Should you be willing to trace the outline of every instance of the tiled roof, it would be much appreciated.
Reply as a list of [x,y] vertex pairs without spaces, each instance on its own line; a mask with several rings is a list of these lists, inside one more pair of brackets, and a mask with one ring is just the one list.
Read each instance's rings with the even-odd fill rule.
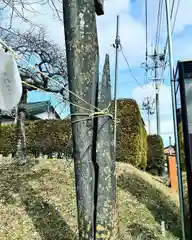
[[32,115],[36,115],[42,113],[46,111],[48,111],[48,110],[51,106],[50,101],[43,101],[39,102],[35,102],[27,103],[26,106],[26,110],[28,114]]
[[[51,104],[50,101],[42,101],[40,102],[33,102],[27,103],[25,107],[26,107],[27,114],[32,116],[43,113],[44,112],[48,111],[49,107],[54,113],[55,111],[56,116],[59,118],[60,118],[59,116]],[[12,117],[13,113],[12,115],[11,111],[3,111],[2,109],[1,115],[4,116],[8,117]]]

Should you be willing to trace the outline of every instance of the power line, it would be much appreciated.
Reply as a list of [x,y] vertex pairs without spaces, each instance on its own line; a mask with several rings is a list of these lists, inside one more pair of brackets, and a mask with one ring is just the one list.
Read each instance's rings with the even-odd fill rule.
[[122,46],[120,50],[127,65],[130,73],[133,78],[140,87],[143,88],[143,87],[139,82],[135,76],[133,74],[131,68],[127,59],[123,52]]
[[148,67],[147,69],[148,63],[148,0],[145,0],[145,18],[146,34],[146,50],[145,63],[145,67],[146,65],[145,70],[145,75],[144,79],[145,77],[144,83],[147,83],[148,81]]
[[157,16],[157,26],[156,35],[156,39],[155,48],[157,52],[158,50],[160,38],[160,33],[161,27],[162,17],[163,1],[164,0],[159,0],[159,4]]
[[[176,8],[175,17],[173,22],[172,31],[171,32],[173,36],[173,34],[176,22],[177,17],[180,4],[180,0],[178,0]],[[167,53],[168,39],[168,35],[167,37],[164,49],[164,54],[166,57]],[[175,0],[173,0],[171,12],[170,17],[172,21],[174,8],[175,4]]]
[[148,4],[148,0],[145,0],[145,18],[146,32],[146,64],[147,66],[148,52],[148,9],[147,8]]
[[172,30],[172,34],[173,34],[176,22],[177,17],[180,4],[180,0],[178,0],[176,11],[174,20]]

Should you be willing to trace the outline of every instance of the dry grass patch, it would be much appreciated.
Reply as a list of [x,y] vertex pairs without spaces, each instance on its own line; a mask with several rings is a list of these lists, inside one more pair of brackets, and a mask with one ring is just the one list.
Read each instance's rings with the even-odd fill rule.
[[[75,187],[73,167],[68,166],[61,160],[52,161],[48,160],[42,160],[38,162],[32,161],[24,167],[9,162],[5,163],[5,160],[0,166],[0,239],[5,240],[53,240],[67,240],[78,239],[76,205]],[[167,225],[167,235],[166,239],[175,239],[179,237],[180,231],[179,215],[177,199],[173,193],[162,184],[157,181],[150,175],[134,168],[129,164],[118,163],[117,168],[118,184],[117,188],[119,211],[119,226],[120,234],[119,239],[123,240],[136,239],[152,239],[163,239],[161,235],[160,226],[161,220],[165,221]]]

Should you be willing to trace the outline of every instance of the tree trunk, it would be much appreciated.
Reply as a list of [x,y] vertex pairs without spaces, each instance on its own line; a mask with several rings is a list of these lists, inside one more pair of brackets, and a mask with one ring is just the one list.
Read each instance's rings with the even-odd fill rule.
[[19,164],[25,164],[27,161],[26,143],[25,128],[25,120],[26,116],[25,105],[27,101],[27,90],[24,86],[23,88],[23,92],[22,97],[18,106],[17,117],[16,131],[17,137],[17,144],[16,155],[16,159]]

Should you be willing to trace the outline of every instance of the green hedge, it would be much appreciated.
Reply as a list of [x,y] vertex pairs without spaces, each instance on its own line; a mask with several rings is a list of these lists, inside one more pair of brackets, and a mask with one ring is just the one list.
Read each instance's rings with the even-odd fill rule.
[[0,128],[0,134],[1,132],[0,139],[0,154],[6,156],[11,153],[15,153],[16,147],[16,130],[14,126],[12,125],[1,125]]
[[148,148],[147,137],[147,133],[145,128],[143,127],[141,127],[141,162],[139,166],[139,168],[143,169],[144,170],[146,169],[147,165],[147,154]]
[[[135,100],[129,99],[119,99],[117,103],[118,107],[117,117],[119,121],[117,128],[117,161],[121,161],[124,162],[129,163],[137,167],[146,168],[147,160],[147,147],[146,149],[147,141],[147,137],[143,122],[141,116],[139,108]],[[112,106],[113,109],[113,103]]]
[[148,171],[153,174],[158,175],[162,175],[162,174],[164,170],[165,161],[164,148],[163,141],[160,135],[150,135],[147,137],[148,147],[148,154],[147,171]]
[[[118,111],[117,115],[119,122],[117,126],[117,161],[121,161],[123,162],[130,163],[133,165],[142,169],[145,169],[147,164],[147,136],[141,116],[139,108],[135,100],[129,99],[119,99],[118,102]],[[55,152],[59,153],[59,152],[63,153],[63,151],[66,147],[69,142],[69,138],[71,134],[70,119],[64,120],[46,120],[25,122],[25,126],[27,145],[27,150],[28,154],[36,154],[40,153],[48,155]],[[2,135],[3,139],[0,139],[0,154],[6,155],[9,153],[15,153],[16,149],[16,131],[14,125],[3,125],[2,128]],[[114,104],[112,101],[111,111],[113,111]]]
[[[68,118],[66,121],[60,120],[51,120],[31,121],[25,123],[25,127],[27,146],[27,152],[30,154],[36,154],[40,153],[45,154],[50,154],[55,152],[59,153],[64,151],[69,141],[69,138],[71,134],[70,122]],[[1,127],[0,150],[0,154],[6,156],[9,154],[14,154],[16,151],[16,129],[15,125],[2,125]]]
[[180,157],[181,167],[182,171],[186,171],[185,160],[185,154],[184,147],[184,143],[183,130],[182,123],[181,121],[178,125],[178,131],[179,139],[180,153]]

